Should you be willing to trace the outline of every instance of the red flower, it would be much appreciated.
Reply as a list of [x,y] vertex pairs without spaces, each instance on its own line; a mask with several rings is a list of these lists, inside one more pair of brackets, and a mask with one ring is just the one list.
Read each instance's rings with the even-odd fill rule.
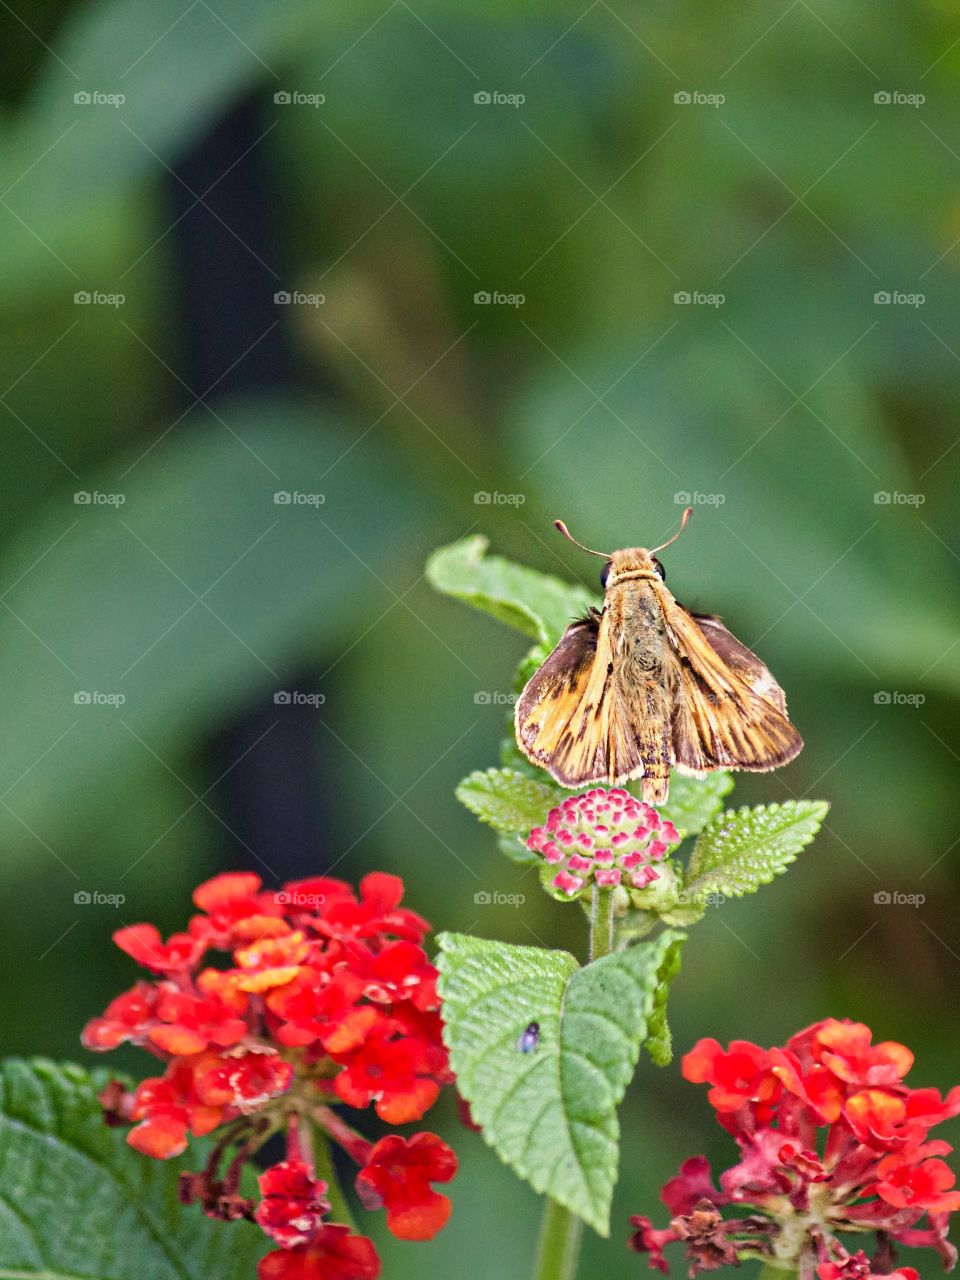
[[[950,1143],[927,1139],[930,1128],[960,1111],[960,1086],[944,1097],[935,1089],[912,1089],[902,1081],[914,1061],[909,1049],[892,1041],[873,1045],[871,1031],[863,1025],[829,1019],[805,1029],[782,1046],[767,1051],[746,1041],[733,1041],[726,1051],[714,1040],[701,1040],[682,1062],[686,1079],[710,1085],[708,1099],[740,1148],[741,1159],[722,1174],[717,1192],[704,1157],[693,1157],[663,1189],[662,1196],[673,1217],[668,1228],[657,1231],[645,1217],[633,1218],[632,1248],[650,1253],[650,1265],[665,1271],[664,1247],[682,1241],[693,1273],[748,1258],[773,1259],[774,1265],[822,1280],[872,1280],[884,1274],[915,1280],[912,1268],[895,1269],[894,1244],[935,1248],[949,1270],[957,1255],[946,1239],[949,1214],[960,1209],[954,1174],[941,1157],[951,1152]],[[862,1251],[849,1252],[839,1238],[840,1233],[877,1231],[879,1256],[871,1263]],[[719,1210],[731,1205],[747,1206],[752,1216],[725,1219]]]
[[770,1054],[748,1041],[732,1041],[725,1052],[715,1039],[701,1039],[682,1060],[682,1072],[685,1079],[694,1083],[709,1083],[713,1086],[708,1093],[709,1102],[718,1112],[736,1112],[746,1104],[755,1104],[765,1115],[771,1103],[780,1095],[781,1085],[771,1068]]
[[401,1124],[420,1119],[438,1097],[439,1086],[430,1074],[431,1066],[429,1050],[422,1042],[409,1037],[392,1038],[389,1027],[376,1028],[360,1048],[346,1055],[344,1070],[335,1077],[333,1087],[337,1095],[352,1106],[362,1108],[374,1102],[379,1117],[390,1124]]
[[148,1032],[149,1041],[166,1052],[175,1056],[197,1054],[212,1045],[223,1048],[237,1044],[249,1032],[246,1019],[237,1015],[237,1011],[217,997],[203,998],[184,991],[162,990],[159,996],[156,1009],[157,1020]]
[[361,1045],[382,1015],[373,1005],[360,1003],[366,987],[364,980],[347,969],[341,970],[332,978],[312,968],[302,967],[291,982],[270,992],[266,998],[267,1007],[280,1020],[276,1035],[281,1044],[293,1046],[310,1044],[318,1040],[326,1051],[332,1054],[347,1053]]
[[156,973],[179,973],[193,968],[201,957],[205,948],[203,941],[184,933],[170,935],[168,942],[164,943],[158,929],[150,924],[136,924],[116,931],[113,935],[114,942],[138,963]]
[[314,1177],[309,1165],[304,1160],[286,1160],[267,1169],[257,1180],[263,1197],[255,1212],[255,1221],[284,1249],[307,1243],[320,1230],[323,1216],[330,1211],[330,1203],[323,1197],[328,1185]]
[[388,1229],[398,1238],[413,1240],[431,1239],[442,1229],[450,1215],[451,1207],[449,1199],[431,1188],[430,1182],[449,1182],[457,1172],[457,1160],[452,1150],[432,1133],[418,1133],[408,1140],[394,1134],[381,1139],[373,1148],[365,1166],[356,1177],[356,1189],[366,1208],[386,1207]]
[[[276,893],[264,890],[259,876],[247,872],[218,875],[196,888],[190,929],[164,940],[152,924],[139,924],[119,930],[114,939],[127,954],[159,976],[119,996],[83,1030],[84,1045],[102,1051],[128,1041],[141,1045],[167,1064],[162,1075],[144,1080],[132,1094],[116,1082],[100,1094],[109,1124],[132,1124],[127,1141],[142,1153],[161,1160],[184,1152],[191,1137],[223,1131],[202,1171],[181,1176],[182,1203],[198,1203],[209,1216],[228,1220],[253,1217],[280,1248],[261,1262],[261,1280],[359,1280],[379,1274],[379,1263],[371,1242],[325,1220],[330,1207],[302,1146],[301,1128],[316,1125],[363,1169],[360,1184],[369,1203],[386,1207],[390,1229],[407,1238],[428,1238],[441,1228],[450,1213],[449,1201],[430,1184],[453,1178],[457,1163],[451,1150],[430,1134],[383,1140],[374,1147],[328,1104],[337,1099],[359,1109],[374,1104],[381,1119],[395,1125],[420,1118],[452,1078],[442,1037],[436,970],[421,945],[430,925],[401,904],[404,886],[398,877],[374,873],[363,879],[358,897],[346,882],[320,876],[288,884]],[[287,1131],[287,1157],[261,1175],[259,1204],[244,1194],[240,1181],[244,1164],[272,1135]],[[224,967],[202,967],[210,947],[229,953]]]
[[96,1051],[104,1051],[112,1049],[127,1041],[143,1044],[154,1021],[158,990],[148,982],[138,982],[132,989],[115,998],[108,1006],[102,1017],[93,1019],[87,1025],[82,1034],[82,1042],[86,1048]]
[[380,1263],[372,1242],[367,1237],[350,1235],[349,1227],[329,1224],[324,1226],[319,1234],[308,1244],[269,1253],[258,1263],[258,1280],[376,1280],[380,1272]]
[[348,939],[353,937],[366,938],[381,934],[390,935],[416,942],[420,941],[431,928],[428,922],[408,909],[398,907],[404,892],[403,881],[397,876],[375,872],[364,877],[360,884],[361,902],[345,897],[334,901],[323,913],[317,921],[317,929],[331,938]]
[[256,1111],[272,1099],[284,1094],[289,1088],[293,1079],[293,1066],[269,1049],[263,1048],[244,1052],[212,1057],[209,1064],[197,1069],[196,1089],[198,1097],[207,1105],[233,1108],[244,1114]]
[[137,1086],[132,1099],[131,1119],[141,1122],[127,1134],[127,1142],[136,1149],[155,1158],[166,1159],[180,1154],[186,1149],[188,1135],[203,1136],[218,1126],[223,1118],[223,1107],[205,1104],[196,1094],[193,1067],[189,1063],[171,1067],[163,1078],[147,1078]]

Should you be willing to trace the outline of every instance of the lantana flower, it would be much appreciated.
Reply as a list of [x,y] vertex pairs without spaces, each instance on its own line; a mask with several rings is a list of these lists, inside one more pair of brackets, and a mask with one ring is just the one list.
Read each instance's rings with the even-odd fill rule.
[[595,788],[566,800],[549,812],[544,825],[533,828],[526,842],[527,848],[538,854],[553,872],[549,882],[554,891],[569,897],[578,896],[592,886],[642,891],[660,878],[657,866],[679,842],[680,837],[673,823],[663,817],[650,805],[637,800],[624,789]]
[[[422,946],[430,924],[401,903],[404,884],[395,876],[375,872],[361,880],[359,897],[348,883],[320,876],[267,892],[253,873],[230,873],[210,879],[193,893],[198,914],[166,941],[150,923],[127,926],[114,934],[115,943],[152,975],[113,1000],[84,1030],[83,1043],[90,1050],[105,1051],[127,1042],[140,1046],[164,1063],[162,1074],[144,1079],[131,1091],[113,1081],[100,1096],[110,1123],[131,1124],[126,1140],[137,1150],[158,1160],[181,1155],[192,1137],[211,1135],[217,1140],[204,1170],[181,1176],[181,1199],[199,1203],[212,1218],[252,1218],[278,1247],[260,1261],[259,1280],[373,1280],[380,1272],[372,1241],[331,1220],[327,1186],[311,1165],[311,1136],[338,1143],[359,1166],[356,1188],[365,1207],[386,1210],[388,1228],[401,1239],[428,1240],[447,1222],[451,1202],[431,1186],[452,1179],[458,1165],[453,1151],[434,1134],[388,1135],[371,1144],[334,1107],[371,1108],[389,1125],[419,1121],[452,1077],[441,1035],[436,971]],[[242,1166],[277,1131],[286,1134],[286,1157],[259,1175],[259,1200],[241,1194]],[[210,953],[228,953],[227,966],[210,964]],[[220,1169],[229,1148],[235,1153],[226,1170]]]
[[[897,1266],[897,1246],[934,1248],[949,1271],[958,1255],[946,1238],[950,1214],[960,1208],[954,1174],[942,1158],[953,1150],[948,1142],[928,1137],[932,1127],[960,1113],[960,1085],[943,1097],[937,1089],[909,1087],[903,1082],[913,1063],[913,1053],[897,1042],[872,1043],[872,1031],[863,1024],[827,1019],[804,1029],[782,1046],[766,1050],[747,1041],[734,1041],[725,1049],[714,1039],[701,1039],[683,1059],[683,1075],[689,1081],[709,1085],[708,1098],[719,1121],[740,1147],[741,1159],[715,1181],[705,1156],[691,1157],[660,1194],[672,1217],[667,1227],[657,1230],[646,1216],[634,1216],[631,1248],[648,1253],[651,1267],[667,1272],[666,1245],[683,1242],[691,1274],[760,1257],[807,1280],[865,1280],[893,1274],[901,1280],[918,1280],[914,1268]],[[862,1248],[851,1252],[839,1236],[875,1234],[876,1246],[870,1257]]]

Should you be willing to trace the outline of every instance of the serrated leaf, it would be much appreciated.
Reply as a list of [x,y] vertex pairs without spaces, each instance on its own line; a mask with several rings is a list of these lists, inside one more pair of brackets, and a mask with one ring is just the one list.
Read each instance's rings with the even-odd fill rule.
[[543,824],[549,811],[563,800],[563,794],[558,788],[507,768],[492,768],[485,771],[474,771],[458,785],[455,793],[459,801],[482,821],[500,832],[526,836],[534,826]]
[[723,797],[733,789],[734,781],[730,774],[722,771],[711,773],[701,779],[688,777],[673,771],[671,775],[668,802],[659,808],[662,816],[671,821],[682,835],[697,835],[721,809]]
[[652,1061],[659,1066],[667,1066],[672,1060],[672,1036],[667,1019],[667,1008],[671,983],[680,971],[682,946],[687,935],[675,935],[674,940],[665,953],[657,977],[657,984],[653,998],[653,1006],[648,1021],[648,1034],[645,1047]]
[[[74,1277],[97,1280],[251,1280],[255,1276],[257,1261],[270,1245],[255,1226],[245,1223],[222,1224],[209,1221],[198,1209],[180,1206],[176,1186],[185,1162],[151,1160],[135,1152],[126,1144],[123,1131],[106,1127],[95,1093],[96,1081],[80,1067],[14,1059],[0,1067],[0,1275],[23,1280]],[[189,1167],[201,1167],[205,1152],[194,1151]]]
[[701,896],[714,892],[737,896],[752,892],[782,872],[814,837],[822,824],[829,807],[826,802],[801,800],[727,811],[712,820],[700,834],[691,857],[685,890],[687,896]]
[[[486,1139],[503,1160],[534,1187],[574,1211],[603,1235],[608,1234],[610,1205],[618,1167],[619,1129],[616,1110],[635,1068],[665,956],[680,935],[668,931],[653,940],[607,956],[581,969],[568,953],[494,942],[456,934],[441,934],[439,963],[445,1039],[459,1087]],[[530,1021],[540,1024],[539,1043],[531,1053],[520,1052],[517,1040]]]
[[487,556],[488,539],[481,535],[474,535],[434,552],[427,561],[426,578],[436,590],[461,600],[483,611],[541,643],[555,644],[567,625],[590,606],[597,603],[595,596],[583,586],[569,583],[498,556]]

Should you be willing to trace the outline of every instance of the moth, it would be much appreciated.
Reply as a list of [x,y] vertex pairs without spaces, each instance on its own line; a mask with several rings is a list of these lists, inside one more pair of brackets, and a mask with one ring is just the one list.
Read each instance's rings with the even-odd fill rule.
[[767,771],[790,762],[802,749],[802,739],[788,718],[785,695],[766,666],[713,615],[692,613],[679,604],[665,585],[665,570],[656,555],[679,538],[693,509],[686,508],[677,534],[656,548],[626,548],[608,554],[590,549],[574,539],[560,519],[555,526],[582,550],[606,560],[600,576],[605,595],[602,612],[595,609],[569,625],[555,648],[527,683],[515,706],[516,743],[525,756],[569,789],[600,783],[615,785],[641,778],[643,800],[657,805],[667,800],[671,768],[697,778],[720,769]]

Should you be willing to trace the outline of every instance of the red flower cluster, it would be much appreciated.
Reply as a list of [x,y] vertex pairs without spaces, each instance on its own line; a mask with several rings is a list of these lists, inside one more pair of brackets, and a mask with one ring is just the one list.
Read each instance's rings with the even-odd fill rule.
[[[388,1229],[402,1239],[428,1239],[443,1227],[451,1204],[430,1185],[453,1178],[457,1157],[434,1134],[390,1135],[371,1145],[328,1105],[373,1106],[382,1120],[395,1125],[421,1119],[451,1077],[441,1035],[437,975],[422,946],[430,925],[401,904],[403,885],[397,876],[375,873],[361,881],[359,898],[346,882],[323,877],[291,883],[276,893],[263,890],[259,876],[247,872],[219,875],[194,891],[197,909],[185,931],[164,940],[153,925],[138,923],[114,934],[117,945],[156,977],[138,982],[85,1027],[85,1047],[103,1052],[130,1041],[164,1061],[164,1074],[143,1080],[131,1093],[114,1083],[102,1095],[109,1121],[134,1124],[126,1138],[132,1147],[157,1159],[180,1155],[193,1137],[221,1131],[205,1170],[182,1178],[183,1199],[200,1202],[211,1217],[252,1217],[280,1248],[261,1260],[260,1280],[366,1280],[380,1273],[373,1243],[328,1220],[327,1185],[316,1178],[308,1153],[310,1127],[341,1145],[360,1166],[356,1188],[367,1208],[386,1208]],[[287,1158],[261,1174],[258,1204],[239,1195],[242,1165],[274,1132],[287,1133]],[[214,967],[206,962],[210,951],[230,953],[231,967]],[[238,1149],[224,1176],[218,1172],[227,1147]]]
[[[739,1144],[742,1159],[721,1175],[717,1190],[705,1157],[688,1159],[660,1193],[673,1218],[668,1228],[656,1230],[647,1217],[634,1216],[631,1248],[650,1253],[650,1265],[667,1272],[664,1245],[683,1240],[692,1275],[753,1256],[798,1272],[803,1280],[870,1280],[882,1274],[917,1280],[917,1271],[896,1265],[895,1244],[936,1249],[949,1271],[958,1255],[946,1239],[950,1213],[960,1208],[960,1191],[953,1190],[956,1178],[942,1158],[953,1150],[949,1143],[928,1137],[931,1127],[960,1113],[960,1085],[943,1098],[937,1088],[911,1088],[902,1082],[914,1062],[912,1052],[894,1041],[873,1045],[871,1031],[863,1024],[827,1019],[796,1034],[781,1048],[763,1049],[747,1041],[733,1041],[725,1051],[715,1040],[703,1039],[682,1059],[685,1079],[710,1085],[708,1097],[720,1123]],[[863,1249],[850,1254],[837,1234],[876,1232],[877,1250],[869,1260]],[[741,1206],[748,1216],[724,1219],[721,1208]]]
[[679,835],[672,822],[666,820],[651,806],[636,799],[623,789],[594,788],[580,795],[568,798],[549,812],[545,824],[531,830],[526,847],[539,854],[547,864],[558,868],[551,882],[556,890],[573,898],[593,883],[602,888],[625,887],[641,890],[660,878],[654,863],[662,860],[679,841]]

